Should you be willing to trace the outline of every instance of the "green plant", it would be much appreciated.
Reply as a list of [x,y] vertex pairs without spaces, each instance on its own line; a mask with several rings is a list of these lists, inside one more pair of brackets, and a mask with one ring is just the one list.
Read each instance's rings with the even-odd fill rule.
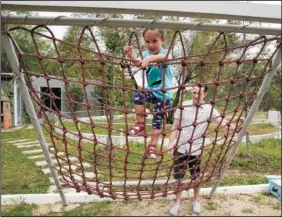
[[263,194],[260,194],[256,195],[256,196],[252,198],[252,201],[258,204],[262,205],[266,203],[265,196]]
[[216,210],[218,208],[214,205],[207,205],[206,208],[208,210]]

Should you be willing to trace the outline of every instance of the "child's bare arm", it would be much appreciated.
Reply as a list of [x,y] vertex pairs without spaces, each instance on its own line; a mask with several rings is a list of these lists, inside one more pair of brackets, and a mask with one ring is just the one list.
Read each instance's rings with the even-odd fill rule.
[[169,145],[168,150],[169,150],[168,154],[171,156],[173,156],[173,149],[176,145],[175,141],[178,135],[179,131],[178,132],[178,128],[180,125],[180,120],[175,118],[174,121],[171,131],[170,137],[169,140]]
[[[229,120],[225,118],[224,117],[222,121],[221,122],[221,118],[217,117],[219,118],[215,118],[214,121],[218,124],[222,124],[219,126],[227,127],[228,123],[229,125]],[[236,130],[236,125],[234,124],[230,124],[230,128],[229,129],[233,131]]]
[[124,50],[126,53],[131,62],[136,66],[140,66],[140,60],[134,57],[133,53],[133,49],[132,46],[131,46],[127,44],[124,46]]
[[155,62],[159,62],[167,59],[171,59],[171,55],[168,55],[168,57],[166,57],[166,54],[162,54],[158,55],[153,55],[149,56],[144,59],[140,61],[142,69],[143,68],[144,68],[150,63]]

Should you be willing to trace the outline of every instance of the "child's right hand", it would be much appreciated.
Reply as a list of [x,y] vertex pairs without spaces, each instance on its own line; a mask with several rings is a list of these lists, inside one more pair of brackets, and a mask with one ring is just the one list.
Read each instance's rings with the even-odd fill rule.
[[126,44],[125,43],[124,50],[128,56],[131,56],[133,51],[133,49],[131,45]]

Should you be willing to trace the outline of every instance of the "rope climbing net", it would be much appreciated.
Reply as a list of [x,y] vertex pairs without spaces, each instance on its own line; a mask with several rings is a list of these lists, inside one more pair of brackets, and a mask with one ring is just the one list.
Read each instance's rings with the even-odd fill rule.
[[[20,69],[24,77],[38,117],[41,121],[49,143],[49,152],[55,156],[56,161],[53,166],[59,173],[61,185],[105,197],[130,199],[134,198],[141,199],[161,197],[219,179],[226,164],[226,160],[235,143],[237,134],[243,126],[245,113],[252,105],[257,96],[259,88],[272,65],[273,57],[281,46],[280,37],[255,36],[238,44],[234,39],[236,33],[214,33],[206,38],[197,51],[190,51],[184,38],[193,30],[181,31],[174,31],[168,45],[168,53],[177,54],[170,59],[157,63],[152,63],[148,65],[162,67],[160,74],[163,80],[166,67],[170,66],[173,70],[173,86],[167,89],[164,85],[156,91],[163,93],[174,91],[173,104],[166,111],[164,106],[158,111],[151,109],[149,103],[144,101],[144,106],[148,109],[141,114],[145,120],[145,129],[143,134],[133,138],[129,133],[130,128],[134,125],[136,113],[133,109],[134,93],[138,92],[145,94],[153,91],[146,89],[146,69],[134,65],[121,50],[109,53],[98,36],[99,30],[92,26],[83,26],[76,31],[77,41],[62,40],[55,37],[48,25],[37,25],[31,28],[21,25],[6,30],[15,48]],[[171,157],[168,153],[168,140],[172,131],[179,131],[175,148],[201,141],[201,145],[189,155],[201,151],[201,173],[196,179],[192,179],[189,170],[198,168],[184,168],[175,172],[177,156]],[[151,117],[155,114],[161,114],[164,118],[157,147],[158,157],[153,160],[146,155],[152,134]],[[192,106],[196,107],[196,116],[190,125],[181,124],[177,129],[172,129],[173,115],[177,110],[181,113]],[[183,103],[191,98],[191,90],[195,87],[208,87],[208,96],[203,103],[189,104]],[[139,35],[136,31],[129,32],[125,41],[135,47],[136,55],[143,58]],[[207,119],[198,121],[197,117],[200,113],[200,109],[206,105],[210,105],[211,109]],[[32,49],[27,49],[16,41],[14,36],[22,34],[31,45]],[[184,144],[179,143],[179,137],[188,127],[192,133]],[[104,119],[97,118],[93,113],[99,110],[104,111]],[[222,121],[214,122],[215,118],[221,120],[225,118],[230,122],[225,126],[220,125]],[[178,180],[173,179],[176,173],[185,174],[183,178]],[[197,136],[197,128],[205,126],[204,132]],[[235,125],[237,130],[230,130],[231,123]],[[47,41],[51,46],[45,51]],[[219,111],[217,116],[213,115],[215,109]],[[182,119],[180,114],[180,124]]]

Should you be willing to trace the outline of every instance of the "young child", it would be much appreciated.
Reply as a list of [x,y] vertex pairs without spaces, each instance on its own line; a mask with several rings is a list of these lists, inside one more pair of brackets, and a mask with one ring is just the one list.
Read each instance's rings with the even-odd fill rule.
[[164,94],[160,89],[164,87],[166,89],[172,87],[172,72],[170,66],[168,65],[165,67],[162,63],[156,64],[149,64],[152,63],[157,63],[171,58],[171,56],[166,57],[168,50],[161,48],[165,40],[164,37],[164,30],[157,28],[148,28],[143,31],[143,36],[145,44],[147,50],[143,52],[144,59],[140,60],[136,59],[133,54],[132,46],[126,45],[124,46],[124,50],[127,54],[128,57],[135,66],[139,66],[146,69],[147,84],[146,89],[150,92],[145,92],[144,94],[137,90],[134,95],[134,105],[136,116],[137,121],[130,131],[129,134],[133,136],[138,136],[143,134],[145,128],[144,121],[144,116],[141,114],[145,111],[144,100],[144,96],[146,102],[149,102],[155,104],[154,112],[152,122],[152,131],[151,142],[146,152],[148,158],[158,158],[156,150],[157,142],[161,132],[161,129],[164,117],[164,112],[162,111],[166,111],[170,108],[172,97],[172,90],[167,90]]
[[[200,177],[201,169],[202,150],[204,139],[200,136],[205,133],[208,126],[208,119],[213,118],[211,119],[219,125],[217,126],[228,126],[229,120],[221,117],[220,113],[210,104],[204,104],[204,99],[207,95],[208,90],[208,86],[206,85],[202,87],[194,86],[193,89],[193,99],[182,103],[185,107],[181,114],[179,107],[174,114],[174,122],[172,128],[172,132],[170,135],[170,144],[168,148],[170,156],[175,157],[173,172],[174,170],[173,178],[180,181],[188,170],[190,172],[192,181]],[[194,195],[194,199],[192,209],[194,213],[201,213],[201,208],[199,200],[200,185],[193,187]],[[172,215],[178,215],[182,196],[182,191],[178,191],[176,195],[173,205],[169,212]],[[230,124],[229,130],[236,131],[236,125]],[[177,130],[180,126],[182,129],[181,133]],[[178,144],[174,143],[179,136]],[[199,123],[195,126],[192,126],[194,122]],[[189,144],[188,140],[192,140],[193,142]],[[195,106],[200,103],[199,107]],[[179,146],[173,151],[177,145]]]

